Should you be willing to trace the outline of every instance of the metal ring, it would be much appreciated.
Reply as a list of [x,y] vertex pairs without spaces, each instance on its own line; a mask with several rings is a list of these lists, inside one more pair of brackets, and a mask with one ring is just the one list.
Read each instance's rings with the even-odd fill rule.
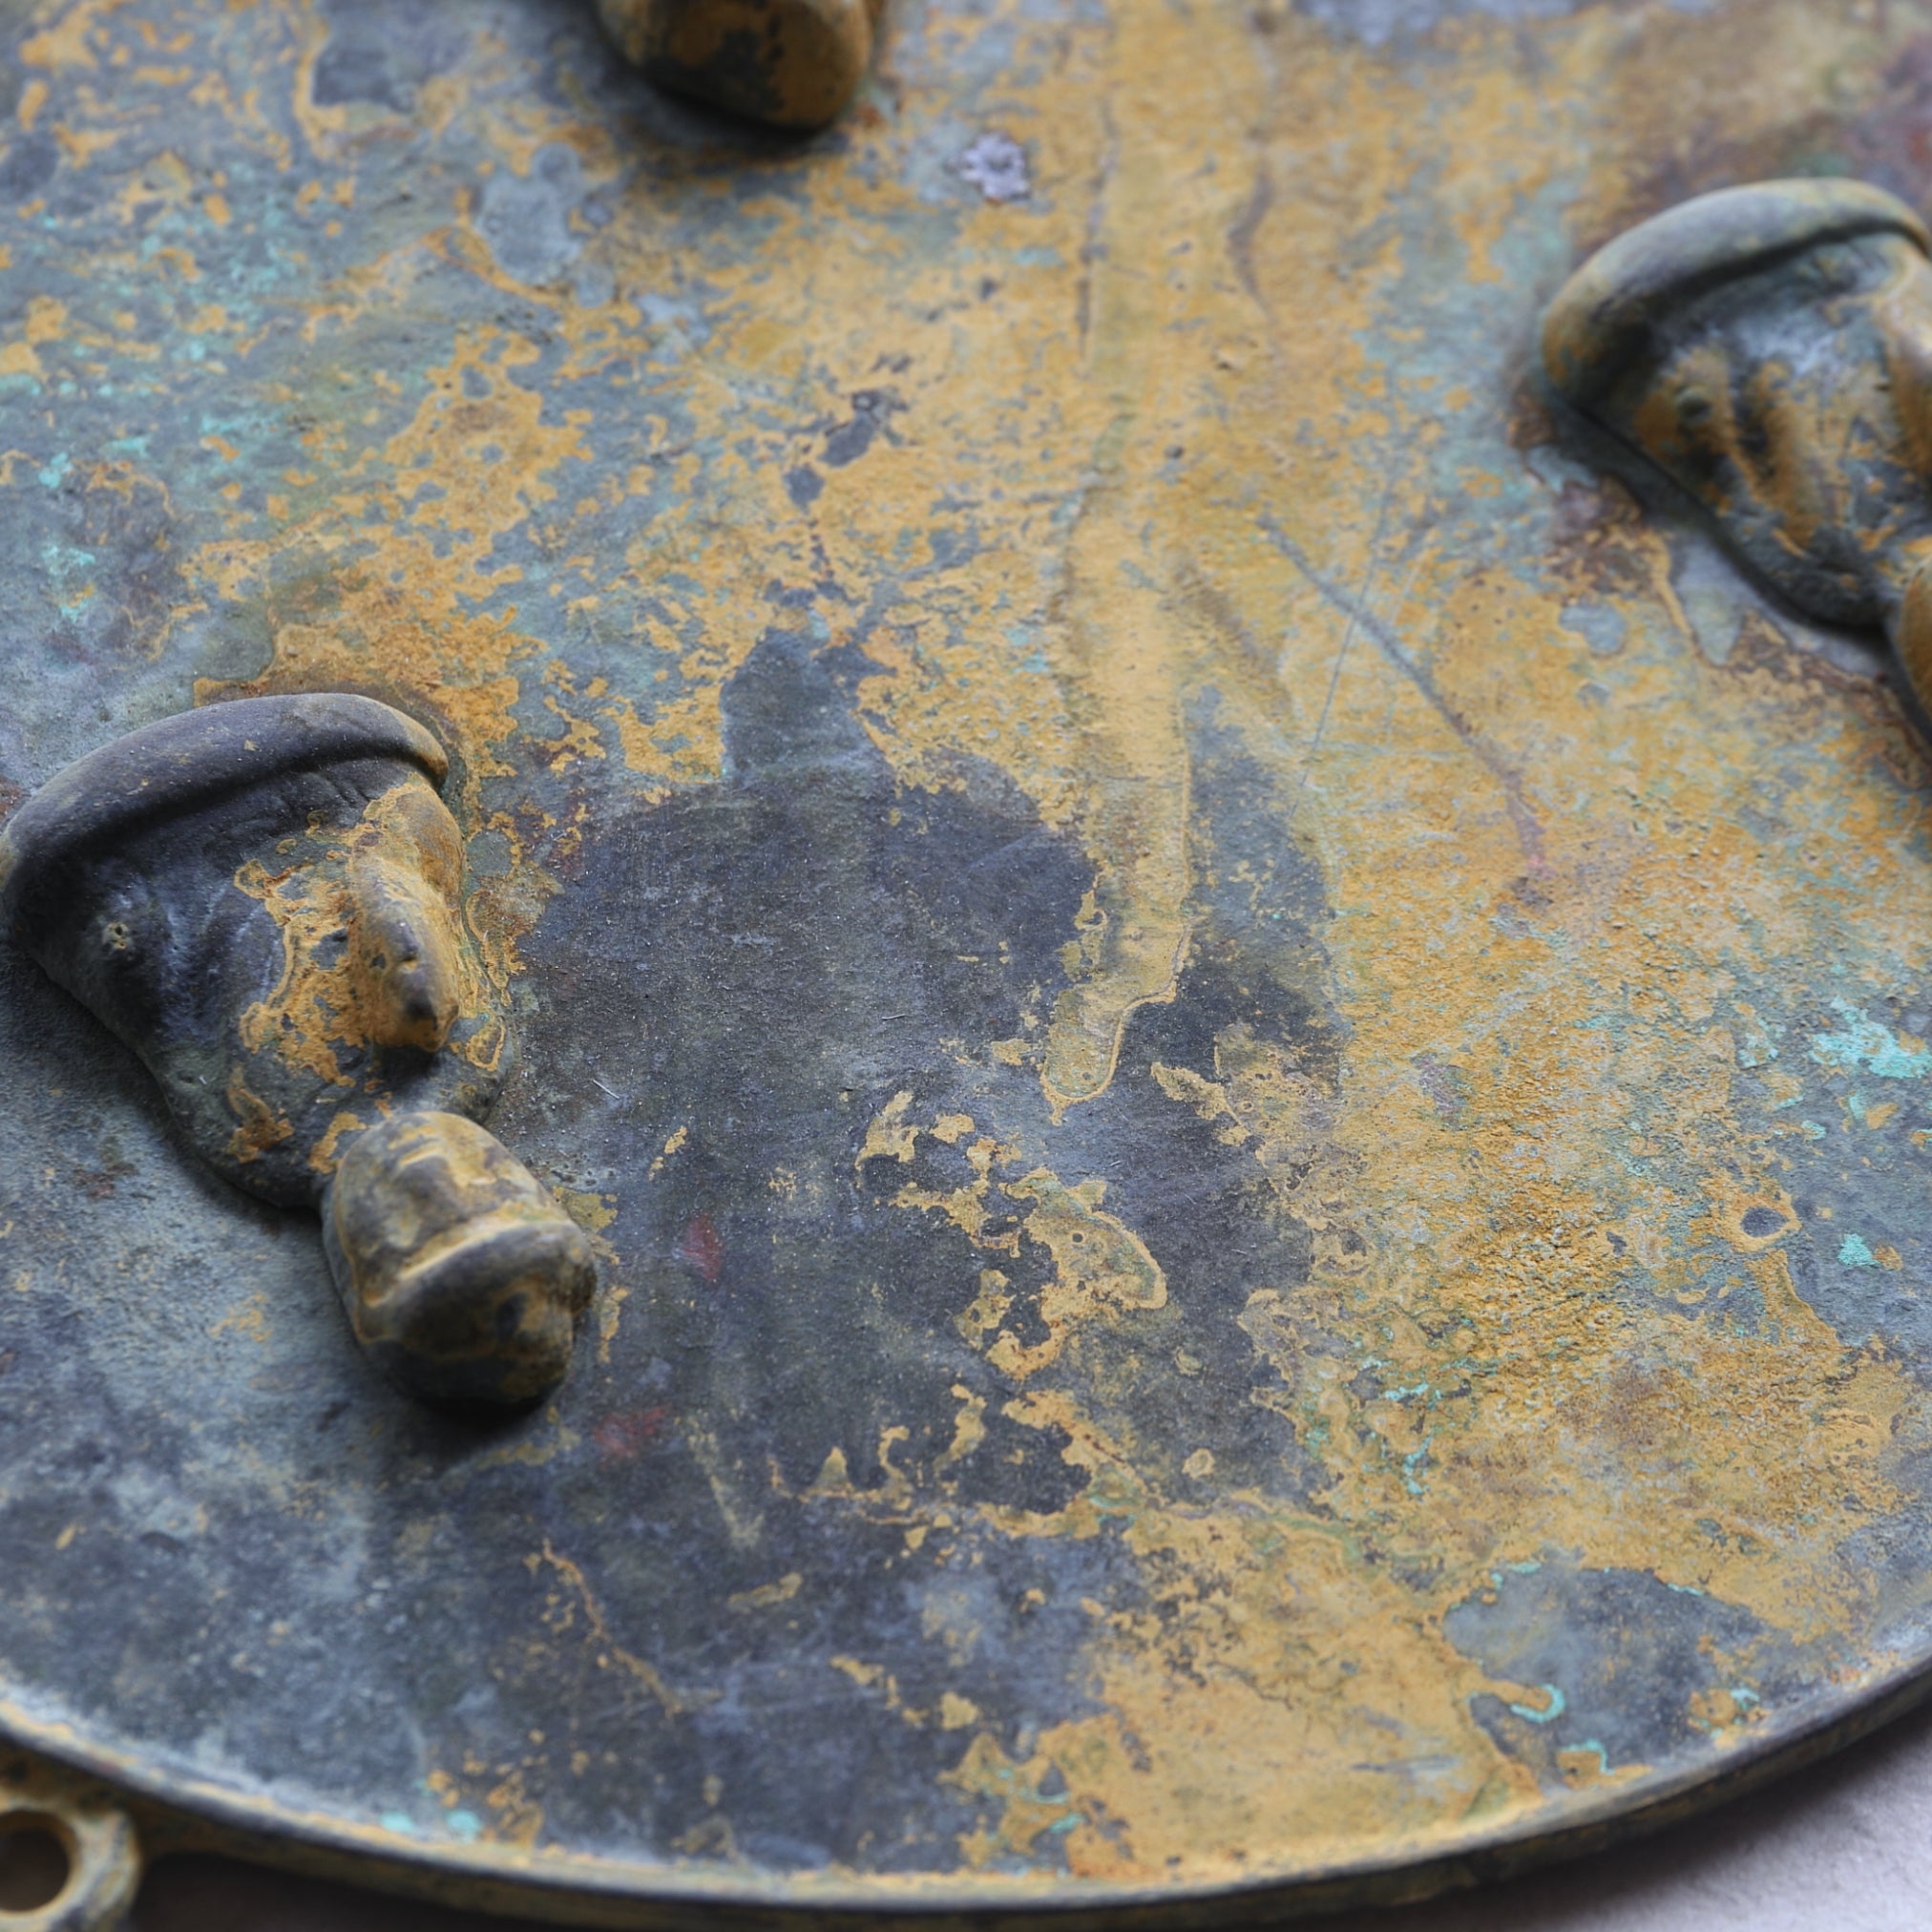
[[57,1842],[67,1860],[67,1875],[57,1894],[46,1903],[24,1911],[0,1907],[0,1932],[115,1932],[133,1902],[142,1875],[142,1858],[135,1825],[126,1811],[101,1787],[22,1758],[0,1767],[0,1834],[22,1829],[41,1831]]

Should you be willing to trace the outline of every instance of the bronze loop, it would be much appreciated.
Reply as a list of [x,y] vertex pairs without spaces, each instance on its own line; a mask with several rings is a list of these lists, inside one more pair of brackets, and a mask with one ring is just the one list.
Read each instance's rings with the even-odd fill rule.
[[41,1833],[55,1842],[66,1864],[66,1876],[51,1898],[22,1910],[0,1904],[0,1932],[111,1932],[121,1924],[137,1890],[144,1865],[139,1840],[130,1815],[102,1788],[60,1770],[19,1758],[0,1769],[0,1838],[14,1832]]

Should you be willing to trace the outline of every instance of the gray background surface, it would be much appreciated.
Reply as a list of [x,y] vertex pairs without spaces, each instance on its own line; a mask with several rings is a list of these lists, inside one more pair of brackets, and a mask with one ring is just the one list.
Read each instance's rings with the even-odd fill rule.
[[[1831,1759],[1742,1800],[1647,1839],[1507,1885],[1399,1910],[1351,1913],[1318,1922],[1314,1932],[1920,1932],[1932,1924],[1932,1708],[1927,1706]],[[212,1858],[185,1858],[158,1863],[140,1896],[133,1932],[514,1932],[528,1923],[394,1901],[353,1889],[282,1877]]]

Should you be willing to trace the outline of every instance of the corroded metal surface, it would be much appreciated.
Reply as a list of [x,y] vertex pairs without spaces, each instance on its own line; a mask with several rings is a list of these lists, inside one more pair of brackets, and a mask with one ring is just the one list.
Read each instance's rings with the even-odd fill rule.
[[1868,648],[1774,611],[1669,506],[1640,506],[1561,442],[1532,386],[1536,314],[1587,250],[1656,208],[1732,181],[1845,171],[1923,204],[1932,154],[1932,5],[1705,4],[910,5],[856,110],[817,145],[769,146],[654,94],[564,0],[321,5],[58,0],[6,8],[0,197],[0,614],[8,649],[0,770],[21,791],[116,732],[216,694],[311,686],[407,698],[455,751],[449,789],[524,1048],[494,1123],[599,1242],[605,1289],[564,1396],[524,1425],[485,1437],[415,1412],[361,1372],[306,1226],[202,1176],[115,1044],[23,967],[0,1000],[0,1719],[17,1736],[233,1823],[458,1873],[615,1893],[883,1907],[1195,1901],[1535,1839],[1662,1802],[1888,1697],[1927,1657],[1932,1464],[1925,766]]

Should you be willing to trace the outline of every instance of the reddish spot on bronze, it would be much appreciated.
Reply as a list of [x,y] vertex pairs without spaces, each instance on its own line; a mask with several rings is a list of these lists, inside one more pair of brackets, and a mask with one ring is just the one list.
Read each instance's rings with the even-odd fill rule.
[[601,1460],[608,1461],[632,1460],[659,1444],[668,1431],[672,1413],[667,1405],[657,1405],[645,1410],[616,1415],[600,1422],[593,1432],[593,1439]]
[[720,1278],[725,1255],[722,1240],[715,1226],[707,1214],[700,1211],[687,1225],[675,1250],[676,1258],[696,1270],[707,1284],[715,1284]]

